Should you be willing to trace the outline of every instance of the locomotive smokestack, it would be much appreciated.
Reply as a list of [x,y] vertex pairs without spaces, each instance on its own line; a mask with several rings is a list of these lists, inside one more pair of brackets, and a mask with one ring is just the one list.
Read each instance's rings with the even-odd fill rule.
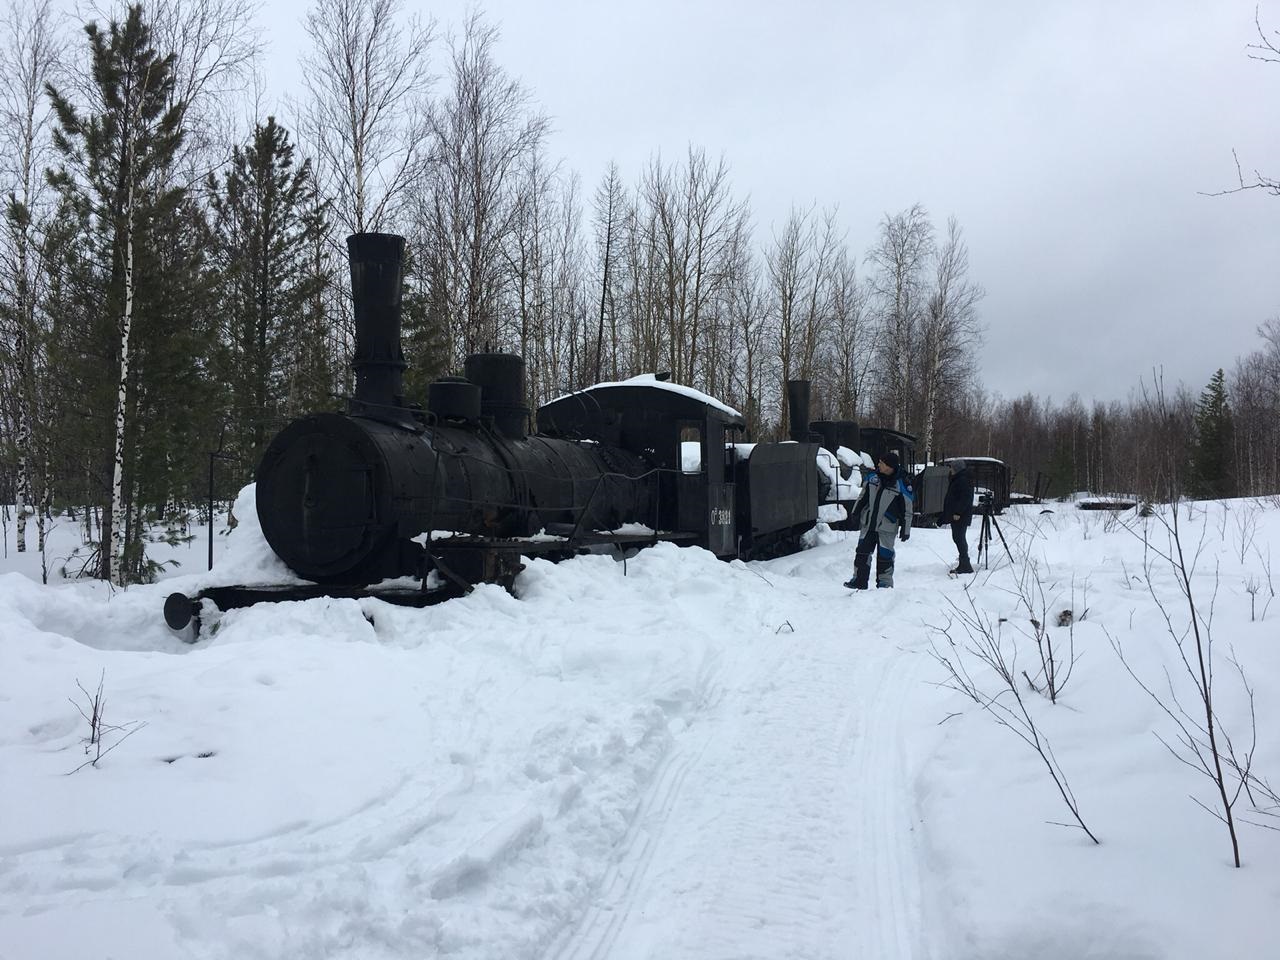
[[787,380],[790,440],[804,442],[808,441],[809,428],[810,382],[806,380]]
[[403,407],[403,371],[406,366],[401,346],[401,283],[405,239],[397,234],[363,233],[347,237],[352,287],[356,334],[355,354],[353,364],[356,381],[351,413],[379,419],[399,421],[402,416],[396,409]]

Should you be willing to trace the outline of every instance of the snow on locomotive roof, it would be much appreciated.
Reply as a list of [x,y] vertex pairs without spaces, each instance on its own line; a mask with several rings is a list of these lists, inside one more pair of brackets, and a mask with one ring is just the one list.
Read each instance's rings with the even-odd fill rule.
[[561,396],[550,402],[554,403],[567,397],[602,388],[636,386],[654,387],[665,391],[679,394],[719,410],[735,418],[742,418],[742,413],[728,406],[717,399],[694,388],[679,384],[658,380],[653,373],[638,375],[622,381],[597,383],[583,390]]

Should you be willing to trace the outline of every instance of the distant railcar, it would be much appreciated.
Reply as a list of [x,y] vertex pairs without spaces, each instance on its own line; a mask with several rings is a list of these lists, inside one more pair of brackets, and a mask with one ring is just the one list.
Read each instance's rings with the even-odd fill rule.
[[975,493],[975,507],[977,511],[988,510],[993,514],[1002,514],[1011,503],[1011,476],[1009,468],[1004,462],[994,458],[966,456],[962,458],[947,458],[918,472],[914,482],[915,494],[915,515],[921,524],[937,524],[947,522],[942,515],[943,505],[951,474],[950,463],[952,459],[963,459],[973,482]]

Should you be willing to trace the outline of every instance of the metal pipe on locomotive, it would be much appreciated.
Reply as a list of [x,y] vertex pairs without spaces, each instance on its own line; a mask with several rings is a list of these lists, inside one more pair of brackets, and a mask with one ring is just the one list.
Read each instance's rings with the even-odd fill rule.
[[403,237],[386,234],[355,234],[347,239],[355,315],[355,389],[346,413],[316,413],[292,422],[271,441],[257,469],[256,508],[265,539],[279,557],[306,585],[229,585],[167,598],[164,616],[174,630],[184,630],[208,601],[221,610],[266,600],[329,596],[377,596],[395,603],[423,605],[467,592],[477,582],[512,585],[524,555],[563,558],[602,544],[641,545],[660,540],[703,546],[722,558],[765,556],[793,548],[817,519],[819,501],[818,444],[809,442],[807,404],[793,403],[792,442],[747,444],[741,415],[703,393],[651,377],[601,384],[563,396],[538,408],[534,433],[529,433],[522,358],[505,354],[477,354],[466,358],[464,375],[431,383],[425,410],[405,402],[400,334]]

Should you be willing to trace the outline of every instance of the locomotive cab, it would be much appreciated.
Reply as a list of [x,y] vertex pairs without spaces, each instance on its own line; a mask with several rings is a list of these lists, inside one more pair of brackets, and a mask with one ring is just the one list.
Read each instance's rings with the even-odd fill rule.
[[736,556],[738,539],[734,512],[735,488],[731,438],[745,429],[741,414],[709,396],[691,388],[659,380],[648,374],[625,381],[599,384],[544,404],[537,412],[538,434],[601,444],[602,448],[620,448],[641,457],[656,473],[658,492],[651,524],[656,533],[704,547],[720,557]]

